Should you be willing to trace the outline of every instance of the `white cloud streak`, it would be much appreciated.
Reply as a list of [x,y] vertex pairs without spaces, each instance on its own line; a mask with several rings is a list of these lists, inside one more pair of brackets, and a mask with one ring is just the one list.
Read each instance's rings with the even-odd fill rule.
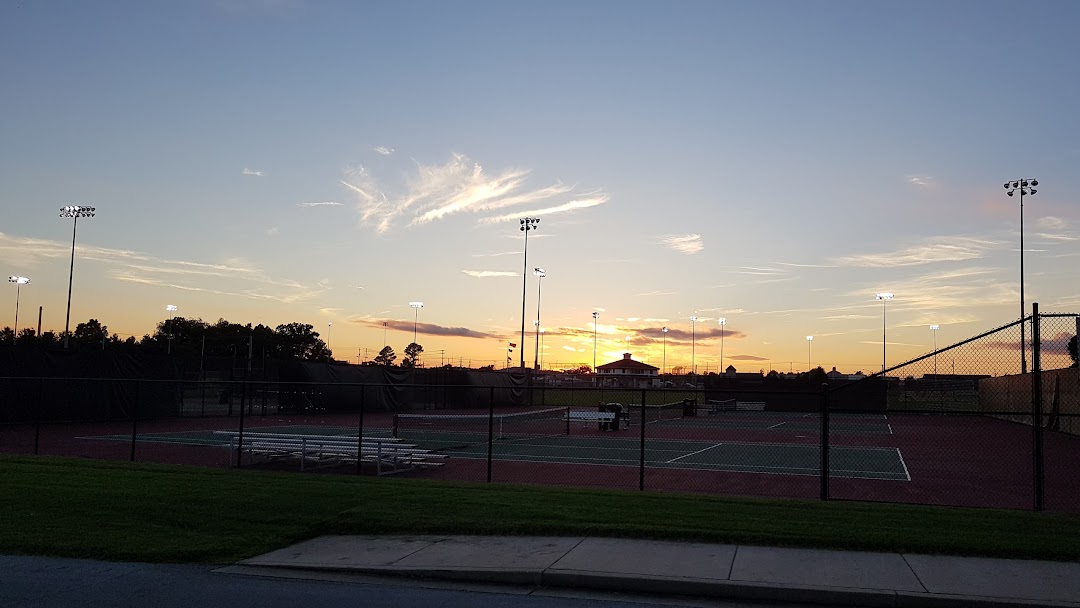
[[835,263],[844,266],[888,268],[920,265],[941,262],[966,261],[982,258],[990,251],[1002,247],[1002,242],[971,237],[941,237],[937,239],[891,252],[838,257]]
[[687,234],[685,235],[667,235],[659,238],[660,244],[673,250],[688,255],[692,255],[700,252],[705,248],[700,234]]
[[264,176],[264,172],[259,170],[255,170],[245,167],[241,172],[242,175],[252,176],[256,176],[260,177]]
[[388,156],[394,153],[394,149],[389,147],[381,146],[373,146],[373,151],[380,155],[384,156]]
[[321,201],[317,202],[310,202],[298,203],[299,207],[307,208],[318,207],[337,207],[344,206],[343,203],[332,201]]
[[465,270],[461,270],[465,274],[477,278],[504,277],[515,277],[519,274],[515,272],[499,271],[487,271]]

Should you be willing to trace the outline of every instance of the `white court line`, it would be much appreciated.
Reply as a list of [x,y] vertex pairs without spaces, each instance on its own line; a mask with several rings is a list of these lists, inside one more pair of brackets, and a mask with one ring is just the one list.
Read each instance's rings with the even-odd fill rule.
[[786,424],[788,424],[788,422],[784,421],[786,422],[781,422],[768,427],[767,426],[767,430],[771,430]]
[[907,481],[911,481],[910,473],[903,458],[899,448],[896,448],[896,453],[899,458],[904,471],[905,476]]
[[723,445],[722,443],[718,443],[713,445],[694,452],[685,454],[667,461],[663,464],[669,464],[684,458],[695,455],[714,448]]

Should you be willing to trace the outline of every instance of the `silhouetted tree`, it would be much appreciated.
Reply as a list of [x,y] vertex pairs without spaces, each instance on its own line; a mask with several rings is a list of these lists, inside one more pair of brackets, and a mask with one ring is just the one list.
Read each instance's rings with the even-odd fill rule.
[[1074,335],[1069,341],[1067,345],[1067,349],[1070,356],[1073,362],[1073,367],[1078,366],[1078,363],[1080,363],[1080,357],[1078,357],[1077,336]]
[[277,326],[276,330],[279,341],[278,354],[283,357],[307,360],[323,360],[328,358],[331,354],[324,341],[320,340],[319,333],[314,331],[312,324],[290,323]]
[[391,346],[385,346],[374,359],[374,363],[377,365],[388,366],[393,366],[396,356]]
[[108,337],[108,331],[107,327],[101,324],[98,320],[91,318],[86,322],[77,324],[76,328],[72,334],[72,344],[78,347],[93,347],[100,348],[103,340]]
[[419,358],[424,349],[419,343],[412,342],[404,349],[405,357],[401,363],[401,367],[416,367],[419,363]]

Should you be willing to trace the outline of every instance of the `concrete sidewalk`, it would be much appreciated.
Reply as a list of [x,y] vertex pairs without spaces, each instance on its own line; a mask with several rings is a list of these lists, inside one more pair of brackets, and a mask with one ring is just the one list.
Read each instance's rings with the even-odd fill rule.
[[803,549],[580,537],[391,536],[324,536],[242,562],[244,566],[363,574],[396,575],[469,581],[737,599],[877,607],[1001,608],[1007,606],[1064,606],[1080,608],[1080,563]]

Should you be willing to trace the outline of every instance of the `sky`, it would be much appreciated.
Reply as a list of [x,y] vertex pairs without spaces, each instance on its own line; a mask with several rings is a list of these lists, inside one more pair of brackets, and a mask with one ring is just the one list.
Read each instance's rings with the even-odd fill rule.
[[[73,222],[57,216],[61,205],[94,205],[98,213],[77,223],[70,326],[94,317],[120,336],[149,334],[175,304],[178,316],[254,324],[311,323],[342,360],[371,359],[386,344],[400,354],[416,334],[426,364],[534,364],[538,314],[547,369],[609,362],[627,353],[658,367],[715,371],[722,362],[741,371],[827,369],[877,371],[884,355],[889,366],[1020,318],[1021,205],[1002,188],[1004,181],[1036,177],[1038,194],[1023,199],[1025,300],[1047,312],[1080,313],[1080,171],[1080,2],[707,1],[385,2],[238,0],[67,2],[0,2],[0,261],[7,273],[33,279],[19,293],[20,325],[34,324],[41,305],[44,329],[63,330]],[[0,316],[0,325],[14,324],[17,290],[10,284]],[[524,217],[541,218],[525,253]],[[875,293],[895,293],[883,307]]]

